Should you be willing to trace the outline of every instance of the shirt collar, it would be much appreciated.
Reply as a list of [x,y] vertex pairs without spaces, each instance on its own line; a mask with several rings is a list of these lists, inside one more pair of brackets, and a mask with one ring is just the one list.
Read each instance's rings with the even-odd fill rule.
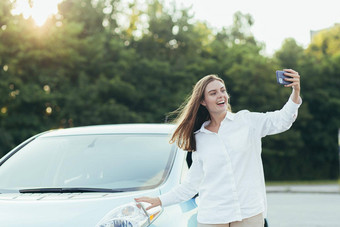
[[[194,132],[194,134],[196,134],[200,132],[207,132],[211,133],[210,131],[205,128],[205,126],[209,124],[210,122],[210,120],[206,121],[202,124],[202,125],[200,129]],[[234,113],[227,111],[227,113],[221,124],[227,119],[231,121],[233,121],[235,117],[235,113]]]
[[225,121],[225,119],[229,119],[229,120],[233,121],[235,117],[235,113],[234,113],[227,111],[227,113],[224,119]]

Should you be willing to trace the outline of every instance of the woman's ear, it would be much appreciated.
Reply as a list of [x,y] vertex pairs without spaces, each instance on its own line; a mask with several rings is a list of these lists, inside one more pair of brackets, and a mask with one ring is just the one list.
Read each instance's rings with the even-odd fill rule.
[[201,105],[206,106],[206,103],[203,99],[201,102]]

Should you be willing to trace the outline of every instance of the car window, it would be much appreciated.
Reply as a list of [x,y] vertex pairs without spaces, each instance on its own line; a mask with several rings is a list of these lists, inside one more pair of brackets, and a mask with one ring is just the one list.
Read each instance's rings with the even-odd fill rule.
[[42,137],[36,139],[22,148],[4,163],[0,166],[0,189],[15,189],[47,187],[86,187],[141,190],[155,187],[161,183],[167,175],[174,156],[174,147],[168,143],[168,135],[152,134],[130,134],[118,135],[82,135],[50,137]]

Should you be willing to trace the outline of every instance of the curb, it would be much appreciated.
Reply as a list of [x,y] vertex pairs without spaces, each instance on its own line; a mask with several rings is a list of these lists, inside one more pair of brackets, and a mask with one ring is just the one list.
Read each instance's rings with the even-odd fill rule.
[[294,185],[274,186],[267,186],[266,189],[267,193],[316,193],[335,194],[340,194],[340,185],[336,184],[329,184],[327,185]]

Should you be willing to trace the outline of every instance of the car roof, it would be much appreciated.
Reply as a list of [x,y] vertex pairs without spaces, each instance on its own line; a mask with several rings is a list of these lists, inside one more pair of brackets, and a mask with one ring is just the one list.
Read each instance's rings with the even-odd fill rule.
[[131,124],[119,124],[103,125],[85,126],[77,127],[62,129],[51,130],[41,134],[40,137],[61,136],[75,135],[98,134],[127,134],[144,133],[169,134],[175,129],[175,125],[171,124],[141,124],[133,123]]

